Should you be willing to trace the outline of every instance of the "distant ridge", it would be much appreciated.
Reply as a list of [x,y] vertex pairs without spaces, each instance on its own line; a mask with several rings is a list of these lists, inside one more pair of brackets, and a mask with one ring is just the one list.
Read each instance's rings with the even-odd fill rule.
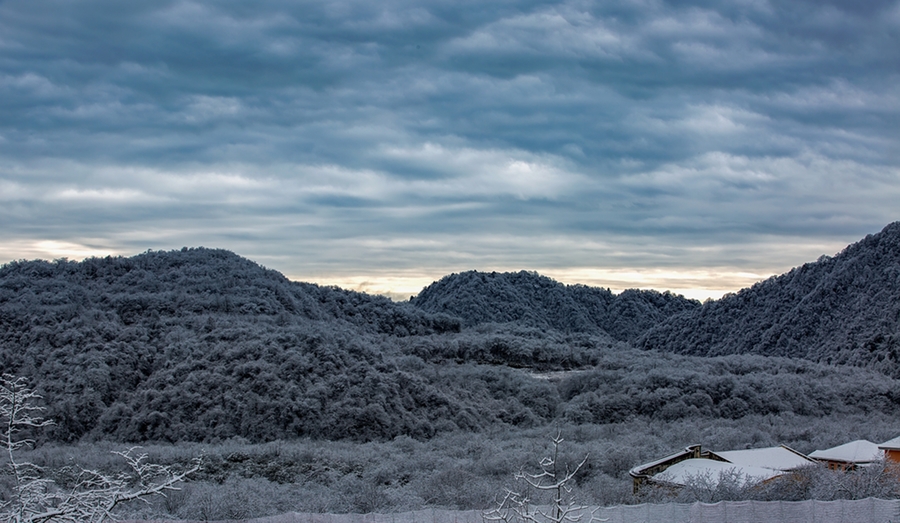
[[803,358],[826,363],[844,363],[876,369],[896,377],[900,376],[900,243],[900,221],[887,225],[879,234],[870,235],[846,248],[838,255],[802,265],[780,276],[772,277],[749,288],[671,318],[642,335],[636,343],[640,347],[700,356],[739,354],[754,354]]
[[675,314],[698,308],[701,303],[667,292],[629,290],[617,295],[606,289],[578,285],[568,286],[534,272],[525,271],[504,273],[470,271],[449,275],[427,287],[410,300],[410,304],[432,313],[444,313],[461,318],[467,327],[488,323],[515,323],[522,326],[566,332],[604,333],[619,341],[631,341],[650,327]]
[[81,262],[58,260],[15,261],[0,266],[0,305],[9,313],[51,314],[66,311],[72,316],[95,308],[113,314],[117,322],[128,326],[170,314],[182,317],[193,314],[250,318],[257,317],[279,317],[281,322],[326,321],[347,322],[370,332],[407,335],[459,330],[459,321],[445,316],[436,316],[393,302],[389,298],[310,283],[290,281],[279,272],[267,269],[230,251],[200,247],[168,251],[150,251],[131,257],[88,258]]

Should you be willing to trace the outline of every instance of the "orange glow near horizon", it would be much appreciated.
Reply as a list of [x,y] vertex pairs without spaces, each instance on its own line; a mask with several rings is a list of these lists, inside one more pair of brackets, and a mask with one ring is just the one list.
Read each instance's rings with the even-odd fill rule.
[[[628,289],[667,291],[701,301],[720,298],[727,293],[737,292],[767,278],[773,274],[759,274],[735,269],[723,268],[702,270],[650,269],[557,269],[535,270],[542,275],[568,285],[580,284],[596,287],[608,288],[615,293]],[[334,276],[320,275],[315,279],[286,276],[292,280],[308,281],[322,285],[334,285],[345,289],[372,294],[385,295],[396,301],[406,300],[417,294],[424,288],[447,274],[460,271],[449,271],[445,274],[430,276],[416,273],[387,275],[381,274],[350,276]]]

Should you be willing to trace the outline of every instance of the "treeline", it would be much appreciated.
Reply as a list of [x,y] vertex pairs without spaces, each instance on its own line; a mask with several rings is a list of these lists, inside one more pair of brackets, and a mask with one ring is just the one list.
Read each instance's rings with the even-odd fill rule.
[[568,286],[533,272],[503,273],[470,271],[447,276],[427,287],[409,301],[414,306],[433,313],[445,313],[462,319],[465,326],[470,327],[487,323],[513,323],[521,327],[556,330],[568,333],[578,332],[602,335],[607,334],[618,341],[631,341],[654,325],[676,314],[698,308],[701,303],[667,292],[628,290],[616,295],[608,289],[576,285]]
[[756,354],[808,359],[821,362],[862,366],[900,377],[900,221],[850,246],[834,257],[825,257],[759,283],[750,288],[674,317],[643,334],[637,342],[640,347],[704,356],[735,354]]

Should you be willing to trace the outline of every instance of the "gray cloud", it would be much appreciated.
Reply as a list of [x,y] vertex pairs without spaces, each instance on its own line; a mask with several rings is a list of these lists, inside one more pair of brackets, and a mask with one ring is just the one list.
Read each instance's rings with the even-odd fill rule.
[[717,293],[817,257],[894,221],[900,189],[900,44],[899,2],[633,1],[430,2],[410,1],[235,2],[175,1],[142,5],[96,0],[0,3],[0,259],[122,253],[199,244],[228,248],[299,278],[328,280],[386,291],[466,268],[535,269],[596,284],[703,287]]

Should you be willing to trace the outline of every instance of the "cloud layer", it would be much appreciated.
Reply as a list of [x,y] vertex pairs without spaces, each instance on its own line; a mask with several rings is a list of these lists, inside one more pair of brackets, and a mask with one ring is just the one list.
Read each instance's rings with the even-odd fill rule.
[[832,1],[497,1],[365,1],[157,2],[145,5],[107,0],[5,1],[0,11],[0,260],[135,252],[201,245],[227,248],[297,278],[404,295],[452,270],[537,270],[565,281],[609,286],[670,288],[698,296],[721,294],[839,248],[900,218],[900,3]]

